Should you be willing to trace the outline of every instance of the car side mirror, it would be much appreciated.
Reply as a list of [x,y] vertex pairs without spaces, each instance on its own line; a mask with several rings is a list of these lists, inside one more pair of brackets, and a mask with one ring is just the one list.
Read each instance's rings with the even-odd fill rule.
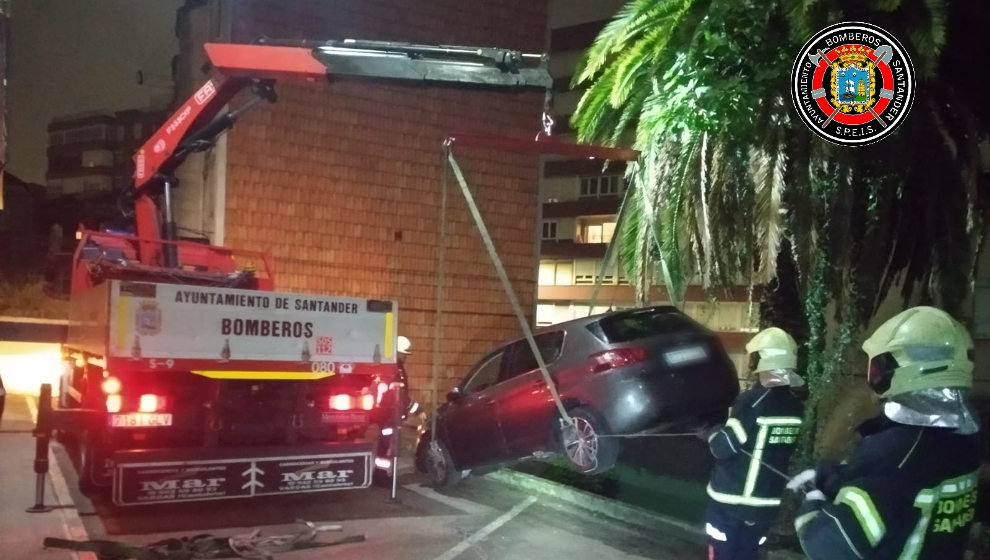
[[463,391],[458,387],[453,387],[447,394],[447,401],[450,403],[455,403],[459,402],[463,399],[464,395]]

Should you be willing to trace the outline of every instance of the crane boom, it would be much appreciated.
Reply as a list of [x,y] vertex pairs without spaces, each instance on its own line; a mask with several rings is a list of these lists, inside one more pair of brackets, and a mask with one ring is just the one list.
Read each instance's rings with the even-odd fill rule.
[[[135,215],[138,237],[138,258],[143,265],[174,268],[179,265],[178,246],[160,241],[175,241],[175,225],[171,214],[170,189],[173,183],[172,174],[190,153],[210,147],[217,136],[232,127],[240,113],[261,100],[275,102],[274,81],[280,79],[315,81],[336,75],[359,78],[463,84],[499,88],[552,88],[552,79],[547,69],[547,56],[503,48],[447,45],[426,45],[398,42],[347,40],[314,41],[308,40],[283,40],[262,38],[255,44],[206,43],[204,47],[216,75],[200,87],[134,154]],[[254,88],[256,98],[241,107],[219,114],[239,92],[248,87]],[[164,195],[164,216],[155,198],[161,191]]]

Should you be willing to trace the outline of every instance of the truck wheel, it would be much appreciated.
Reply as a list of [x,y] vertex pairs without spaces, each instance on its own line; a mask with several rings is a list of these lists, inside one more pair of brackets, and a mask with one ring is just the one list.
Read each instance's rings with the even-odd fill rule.
[[577,407],[568,412],[573,424],[558,427],[559,440],[563,453],[573,469],[582,474],[593,475],[608,471],[616,464],[620,444],[615,438],[603,437],[609,435],[603,419],[591,409],[586,407]]
[[428,441],[424,441],[425,451],[425,470],[436,489],[446,489],[455,486],[462,478],[461,472],[455,468],[449,452],[445,444],[439,439],[433,439]]
[[78,467],[79,490],[85,495],[90,496],[97,495],[107,487],[102,482],[102,471],[103,451],[95,441],[94,436],[87,430],[80,434],[78,441],[79,469]]

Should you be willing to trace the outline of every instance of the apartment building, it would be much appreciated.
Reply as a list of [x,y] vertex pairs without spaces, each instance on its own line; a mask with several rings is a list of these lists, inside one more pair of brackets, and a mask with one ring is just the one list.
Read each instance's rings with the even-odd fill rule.
[[162,109],[135,109],[115,112],[90,112],[56,117],[48,125],[49,146],[47,152],[46,182],[50,196],[75,195],[90,196],[125,188],[130,184],[133,173],[133,165],[131,157],[136,150],[164,121],[166,114]]

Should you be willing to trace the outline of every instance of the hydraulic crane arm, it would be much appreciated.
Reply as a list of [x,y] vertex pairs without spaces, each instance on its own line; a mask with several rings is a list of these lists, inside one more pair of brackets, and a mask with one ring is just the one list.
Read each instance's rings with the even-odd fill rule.
[[[262,100],[275,102],[274,81],[280,79],[314,81],[335,75],[392,80],[453,83],[502,88],[552,88],[545,55],[500,48],[417,44],[360,40],[321,41],[262,39],[256,44],[233,44],[207,43],[204,50],[217,74],[194,93],[134,154],[135,219],[140,240],[138,250],[141,264],[173,268],[179,265],[175,245],[163,245],[160,240],[175,240],[175,226],[171,213],[170,191],[173,172],[189,154],[210,147],[217,136],[231,127],[242,112]],[[254,89],[256,97],[241,107],[219,114],[236,95],[248,86]],[[163,189],[165,206],[163,217],[153,197],[159,186]]]
[[210,62],[220,75],[205,84],[171,116],[169,120],[135,154],[135,188],[142,189],[158,174],[169,175],[188,153],[200,149],[233,124],[241,110],[213,118],[241,90],[254,84],[260,99],[275,101],[271,85],[275,79],[300,79],[311,81],[335,75],[394,80],[457,83],[497,87],[552,88],[552,79],[547,71],[545,55],[490,47],[438,46],[376,41],[293,41],[262,39],[255,45],[210,43],[204,45]]

